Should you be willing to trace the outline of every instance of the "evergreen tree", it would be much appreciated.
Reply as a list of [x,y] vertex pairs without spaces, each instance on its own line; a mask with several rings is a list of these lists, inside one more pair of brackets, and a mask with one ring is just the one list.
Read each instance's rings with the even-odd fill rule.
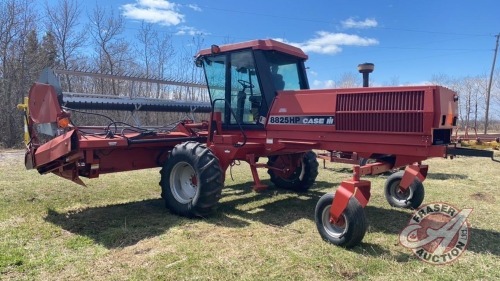
[[27,77],[26,76],[27,81],[34,81],[39,73],[40,58],[39,57],[39,44],[36,31],[32,29],[28,34],[26,38],[26,51],[25,66]]
[[50,31],[43,36],[42,41],[39,52],[40,56],[42,60],[41,64],[42,68],[49,67],[55,67],[57,63],[57,46],[55,38],[52,32]]

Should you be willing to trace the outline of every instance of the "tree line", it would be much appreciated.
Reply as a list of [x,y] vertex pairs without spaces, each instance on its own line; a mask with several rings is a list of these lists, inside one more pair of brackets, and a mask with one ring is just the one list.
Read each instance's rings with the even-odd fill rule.
[[[46,3],[42,4],[34,0],[0,0],[0,107],[0,147],[22,147],[23,115],[15,108],[27,94],[32,83],[36,81],[41,70],[47,67],[60,69],[88,71],[116,75],[131,75],[156,78],[168,78],[180,81],[202,82],[201,69],[194,67],[193,56],[203,45],[203,37],[194,35],[190,43],[179,49],[174,49],[171,35],[157,32],[152,25],[143,22],[136,31],[133,42],[125,39],[125,25],[123,16],[97,4],[89,11],[83,11],[77,0],[59,0],[53,4]],[[64,91],[79,93],[90,93],[120,96],[132,96],[179,100],[208,101],[208,97],[203,89],[150,83],[135,83],[131,81],[69,75],[61,75],[60,80]],[[464,125],[480,127],[484,119],[485,97],[487,81],[486,77],[453,78],[442,76],[434,76],[433,82],[446,85],[460,93],[460,123]],[[495,121],[499,117],[500,93],[499,73],[496,72],[492,93],[492,108],[490,118]],[[182,116],[178,114],[153,113],[149,112],[141,116],[145,122],[160,125]],[[347,73],[334,83],[338,87],[359,87],[362,83],[356,75]],[[127,113],[111,112],[110,114],[118,119],[125,118]]]
[[[16,108],[27,94],[32,83],[36,81],[42,69],[47,67],[59,69],[86,71],[116,75],[129,75],[154,78],[168,78],[182,81],[201,82],[201,71],[193,65],[193,55],[203,45],[201,37],[193,37],[190,43],[180,50],[174,50],[171,35],[157,32],[151,24],[142,23],[136,32],[133,43],[125,39],[124,18],[113,11],[97,4],[91,11],[83,11],[77,0],[59,0],[54,4],[42,3],[32,0],[0,0],[0,99],[0,127],[3,131],[0,135],[0,146],[7,147],[22,146],[23,116]],[[207,101],[208,97],[204,91],[198,88],[182,87],[149,83],[134,83],[130,81],[69,75],[61,75],[60,80],[64,91],[79,93],[91,93],[120,96],[132,96],[179,100],[185,99],[200,101]],[[162,123],[169,119],[176,118],[178,114],[150,113],[143,113],[146,122]],[[121,118],[125,113],[114,112],[109,114]]]

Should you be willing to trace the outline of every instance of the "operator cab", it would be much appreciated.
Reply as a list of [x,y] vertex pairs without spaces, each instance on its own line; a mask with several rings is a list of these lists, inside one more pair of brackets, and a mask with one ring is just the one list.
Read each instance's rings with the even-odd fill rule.
[[246,129],[260,129],[264,127],[269,110],[273,100],[279,91],[309,89],[304,63],[307,57],[300,49],[280,42],[268,39],[270,40],[256,40],[242,43],[220,46],[213,45],[210,49],[200,51],[195,58],[197,67],[203,67],[213,110],[221,113],[222,124],[224,129],[236,129],[240,126]]

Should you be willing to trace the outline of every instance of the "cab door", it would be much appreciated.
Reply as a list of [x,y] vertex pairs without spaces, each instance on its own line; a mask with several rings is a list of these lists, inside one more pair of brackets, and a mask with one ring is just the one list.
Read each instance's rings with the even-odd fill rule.
[[262,112],[267,112],[267,104],[262,94],[262,89],[255,63],[252,49],[211,56],[204,58],[204,66],[210,97],[214,108],[214,112],[220,112],[222,117],[223,129],[228,130],[237,130],[241,127],[245,129],[263,129],[265,116],[261,116]]

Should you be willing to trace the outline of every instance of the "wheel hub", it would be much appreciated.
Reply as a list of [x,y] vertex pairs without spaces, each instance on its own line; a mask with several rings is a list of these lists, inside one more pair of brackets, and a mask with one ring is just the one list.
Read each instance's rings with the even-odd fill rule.
[[275,171],[276,175],[284,179],[297,179],[302,180],[305,171],[304,166],[303,159],[294,159],[289,155],[283,156],[278,156],[278,157],[275,161],[273,166],[280,169]]
[[322,224],[326,232],[332,237],[334,237],[340,239],[348,230],[348,225],[347,220],[344,214],[342,214],[340,218],[335,222],[331,216],[330,213],[331,205],[329,205],[324,208],[322,215]]
[[183,204],[189,203],[191,201],[195,198],[198,192],[198,181],[197,176],[193,168],[189,163],[185,162],[179,162],[175,164],[172,170],[170,180],[170,185],[173,195],[177,201]]
[[391,190],[391,194],[396,200],[405,201],[411,199],[412,192],[410,187],[404,190],[400,189],[399,182],[395,184],[394,184]]

